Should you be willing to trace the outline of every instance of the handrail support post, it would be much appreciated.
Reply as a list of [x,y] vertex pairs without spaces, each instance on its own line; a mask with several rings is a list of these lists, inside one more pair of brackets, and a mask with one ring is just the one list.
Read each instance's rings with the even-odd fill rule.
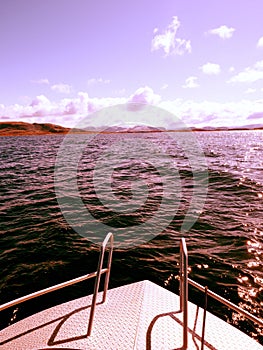
[[180,245],[180,312],[183,312],[183,349],[187,349],[188,345],[188,257],[187,248],[185,240],[185,238],[181,238]]
[[106,299],[106,294],[107,294],[110,272],[111,264],[112,260],[113,242],[113,235],[112,233],[108,233],[103,242],[101,248],[98,265],[93,294],[88,325],[87,336],[90,336],[92,329],[97,298],[98,293],[100,284],[101,273],[103,265],[104,258],[106,247],[110,239],[110,250],[108,255],[108,259],[105,279],[104,282],[104,287],[103,292],[102,303],[104,303]]

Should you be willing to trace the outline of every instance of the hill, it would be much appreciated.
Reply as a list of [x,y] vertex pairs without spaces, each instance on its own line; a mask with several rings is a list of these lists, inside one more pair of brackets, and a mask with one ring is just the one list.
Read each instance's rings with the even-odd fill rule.
[[49,123],[45,123],[41,124],[37,123],[32,123],[34,124],[23,122],[0,122],[0,136],[12,136],[35,135],[58,134],[65,134],[70,130],[69,128],[65,128],[61,126]]
[[35,135],[65,134],[69,132],[74,133],[143,133],[164,132],[187,131],[211,131],[252,130],[263,130],[263,125],[258,124],[241,126],[239,127],[206,127],[200,128],[196,127],[184,129],[170,130],[163,128],[156,128],[148,126],[140,126],[124,127],[118,126],[95,128],[96,127],[91,127],[83,129],[72,129],[49,123],[29,123],[17,121],[10,122],[0,122],[0,136],[12,136]]

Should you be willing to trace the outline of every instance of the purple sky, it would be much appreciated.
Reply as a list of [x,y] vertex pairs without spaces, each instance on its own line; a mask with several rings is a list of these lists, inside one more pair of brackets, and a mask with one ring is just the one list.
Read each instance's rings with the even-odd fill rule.
[[[263,0],[221,1],[199,0],[137,0],[133,1],[113,0],[9,0],[0,2],[0,121],[15,120],[30,122],[51,122],[66,126],[73,126],[83,117],[106,106],[128,102],[139,101],[156,105],[173,113],[190,126],[200,126],[239,125],[263,123],[263,29],[262,20]],[[158,120],[159,126],[169,127],[170,121]],[[95,126],[100,123],[91,117],[91,124]]]

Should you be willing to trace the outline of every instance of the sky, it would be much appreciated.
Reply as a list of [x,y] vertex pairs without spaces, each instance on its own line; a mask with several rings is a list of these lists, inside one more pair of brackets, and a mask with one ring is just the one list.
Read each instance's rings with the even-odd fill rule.
[[[21,121],[33,123],[53,123],[73,128],[82,118],[88,117],[91,126],[100,126],[101,121],[95,117],[94,112],[118,104],[139,102],[155,106],[170,112],[190,127],[215,126],[235,126],[255,124],[263,124],[263,26],[262,22],[263,0],[136,0],[132,1],[114,0],[0,0],[0,121]],[[172,118],[156,120],[157,126],[170,128],[173,124]],[[153,123],[149,116],[149,124]]]

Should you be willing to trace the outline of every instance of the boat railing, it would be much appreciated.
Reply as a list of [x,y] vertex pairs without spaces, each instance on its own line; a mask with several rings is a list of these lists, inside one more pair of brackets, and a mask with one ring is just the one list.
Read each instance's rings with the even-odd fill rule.
[[[187,343],[188,321],[187,309],[188,299],[188,286],[189,284],[198,289],[206,294],[206,297],[210,296],[228,307],[233,310],[239,313],[246,318],[262,327],[263,327],[263,320],[262,320],[243,309],[219,295],[198,283],[188,277],[188,256],[187,247],[186,243],[185,238],[181,238],[180,245],[180,266],[179,277],[180,299],[180,311],[183,312],[183,334],[184,344],[183,348],[187,350]],[[203,331],[205,326],[205,322],[203,322]],[[205,319],[205,311],[204,313],[204,321]]]
[[180,282],[179,289],[180,287],[180,312],[183,312],[183,349],[187,349],[188,341],[188,270],[188,255],[186,243],[185,238],[181,238],[180,243],[180,262],[179,266],[180,268],[179,272]]
[[[113,246],[113,241],[114,241],[112,233],[108,233],[105,238],[101,245],[98,266],[96,271],[70,280],[41,290],[27,295],[1,305],[0,306],[0,311],[4,310],[29,300],[43,295],[60,289],[83,281],[95,277],[94,289],[90,311],[87,335],[88,337],[91,333],[95,310],[97,302],[97,297],[99,289],[101,276],[103,274],[105,274],[104,284],[103,291],[102,299],[102,303],[104,303],[106,299],[110,274],[112,258]],[[107,262],[107,266],[103,267],[104,258],[106,249],[109,242],[110,242],[110,245]]]

